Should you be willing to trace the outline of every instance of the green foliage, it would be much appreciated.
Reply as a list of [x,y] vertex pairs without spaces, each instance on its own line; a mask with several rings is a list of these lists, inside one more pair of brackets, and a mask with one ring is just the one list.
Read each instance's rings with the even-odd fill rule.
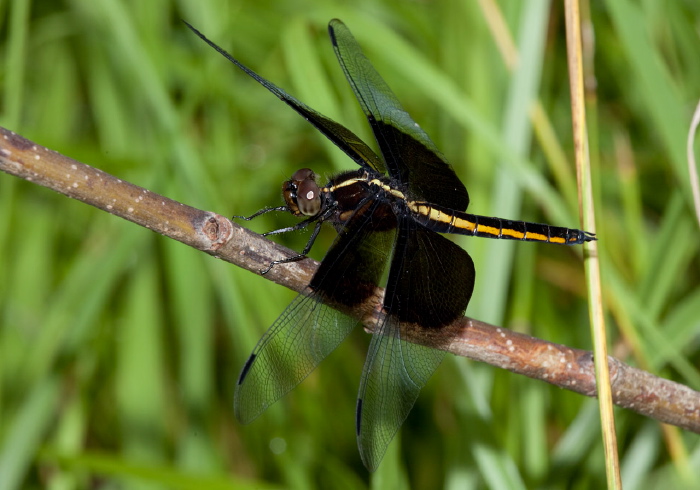
[[[340,488],[596,488],[604,486],[605,474],[595,401],[462,359],[449,359],[430,382],[378,472],[370,477],[359,461],[354,438],[354,402],[368,338],[359,328],[306,382],[252,424],[241,428],[233,418],[232,395],[237,375],[254,344],[294,295],[258,277],[33,184],[0,176],[0,488]],[[510,75],[477,2],[335,1],[241,2],[210,0],[197,2],[73,1],[0,2],[0,124],[50,148],[168,197],[225,215],[246,214],[280,202],[280,183],[298,168],[308,166],[325,176],[354,165],[309,125],[189,32],[179,19],[185,19],[264,77],[372,142],[369,130],[333,55],[324,26],[333,16],[344,20],[400,100],[448,157],[470,191],[472,212],[578,228],[562,5],[504,1],[503,13],[520,51],[520,70]],[[613,355],[699,390],[700,287],[699,232],[693,217],[684,161],[684,140],[700,81],[697,52],[700,7],[692,2],[610,0],[592,5],[591,23],[595,33],[595,92],[589,106],[599,239]],[[573,347],[590,348],[579,250],[573,248],[461,238],[477,267],[477,289],[467,314]],[[672,429],[664,435],[657,422],[620,409],[616,413],[625,488],[696,487],[700,454],[697,436]],[[554,138],[534,140],[528,112],[532,95],[538,96],[555,129]],[[264,217],[250,226],[261,232],[292,223],[292,217]],[[278,240],[300,251],[307,235],[295,234]],[[328,230],[311,254],[320,259],[333,237]],[[557,162],[557,145],[563,146],[565,160]]]

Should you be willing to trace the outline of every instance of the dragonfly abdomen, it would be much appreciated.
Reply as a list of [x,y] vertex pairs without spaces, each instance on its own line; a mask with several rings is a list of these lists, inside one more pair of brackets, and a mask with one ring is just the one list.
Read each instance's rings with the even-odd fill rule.
[[525,241],[534,241],[561,244],[581,244],[587,241],[595,240],[595,235],[581,230],[530,222],[509,220],[465,213],[425,202],[412,201],[407,204],[417,222],[434,232],[475,236],[498,239],[507,239]]

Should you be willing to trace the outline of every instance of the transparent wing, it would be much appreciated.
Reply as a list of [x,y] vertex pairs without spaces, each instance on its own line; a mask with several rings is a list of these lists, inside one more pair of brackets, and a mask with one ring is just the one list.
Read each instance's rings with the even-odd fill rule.
[[420,391],[443,359],[445,352],[405,341],[401,337],[399,323],[393,318],[387,317],[381,331],[374,335],[370,344],[361,382],[357,410],[357,431],[358,445],[363,463],[371,471],[376,470],[389,444],[408,415],[416,400]]
[[342,342],[358,321],[346,316],[318,301],[314,295],[308,296],[302,293],[290,304],[268,330],[256,346],[241,373],[235,392],[234,412],[240,423],[246,424],[258,417],[265,409],[292,389],[310,374],[320,362]]
[[363,302],[371,296],[386,266],[388,254],[395,235],[395,230],[373,231],[389,227],[382,220],[392,218],[386,215],[384,219],[375,215],[380,202],[368,201],[362,204],[345,225],[340,227],[340,232],[311,281],[309,295],[301,294],[288,306],[259,342],[245,365],[239,378],[235,393],[235,415],[243,423],[249,423],[262,413],[265,409],[296,386],[331,352],[341,343],[357,322],[326,305],[327,301],[350,307]]
[[329,23],[329,33],[339,62],[371,126],[390,175],[404,184],[412,191],[412,198],[427,201],[458,210],[465,210],[469,203],[468,192],[444,157],[429,137],[404,109],[395,95],[363,53],[359,45],[349,30],[342,21],[335,19]]
[[408,324],[415,324],[425,329],[439,329],[449,324],[463,314],[472,294],[474,282],[474,265],[467,252],[445,238],[404,219],[399,228],[394,255],[387,284],[384,306],[386,317],[372,339],[362,375],[357,408],[357,435],[359,448],[363,462],[372,471],[377,468],[390,442],[410,412],[421,389],[439,365],[444,356],[444,351],[408,342],[405,330]]

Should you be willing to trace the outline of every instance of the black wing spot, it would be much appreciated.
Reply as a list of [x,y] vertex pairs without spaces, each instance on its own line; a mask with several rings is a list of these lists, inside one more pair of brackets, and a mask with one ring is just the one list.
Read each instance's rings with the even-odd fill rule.
[[252,354],[246,362],[239,377],[238,381],[238,385],[242,384],[249,371],[252,364],[256,358],[256,354]]
[[362,408],[362,404],[363,402],[361,398],[358,398],[357,402],[356,417],[356,434],[359,436],[361,428]]

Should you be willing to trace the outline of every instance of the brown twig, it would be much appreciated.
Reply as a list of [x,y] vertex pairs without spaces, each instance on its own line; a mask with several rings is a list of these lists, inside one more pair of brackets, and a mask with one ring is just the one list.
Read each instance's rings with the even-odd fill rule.
[[[0,170],[46,187],[99,208],[251,271],[258,271],[266,267],[271,261],[296,254],[216,214],[196,209],[156,194],[40,146],[8,130],[0,128]],[[591,397],[596,396],[593,356],[590,352],[562,346],[465,317],[445,329],[427,332],[423,329],[408,329],[408,340],[431,346],[442,345],[446,351],[536,379]],[[682,385],[629,366],[609,356],[614,404],[700,434],[700,393]],[[265,277],[296,291],[303,291],[317,267],[317,263],[309,258],[301,261],[273,268]],[[382,291],[378,289],[374,299],[351,313],[370,326]]]

